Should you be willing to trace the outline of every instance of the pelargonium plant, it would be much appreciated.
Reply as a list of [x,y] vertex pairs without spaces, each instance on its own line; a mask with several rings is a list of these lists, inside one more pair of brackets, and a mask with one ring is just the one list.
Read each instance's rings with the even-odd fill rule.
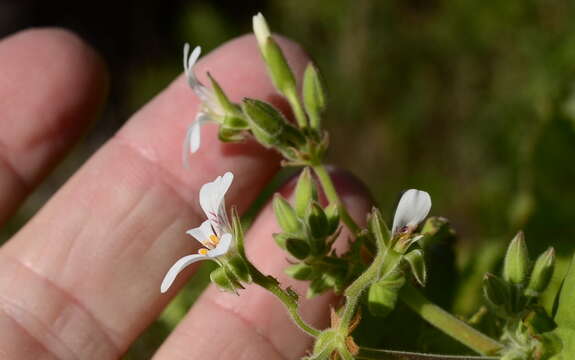
[[[575,266],[571,268],[556,295],[554,311],[548,311],[541,304],[541,296],[548,287],[554,270],[555,252],[551,247],[532,262],[529,258],[522,231],[511,241],[504,259],[501,274],[485,274],[483,282],[484,306],[469,320],[454,315],[428,300],[423,291],[429,278],[426,252],[446,234],[455,234],[448,221],[441,217],[428,217],[432,203],[430,195],[423,190],[411,189],[404,192],[398,203],[390,231],[380,210],[375,207],[367,215],[367,226],[361,226],[353,220],[337,192],[324,163],[324,156],[328,147],[328,135],[321,122],[326,104],[325,91],[317,68],[308,63],[300,90],[279,45],[275,41],[263,16],[259,14],[253,17],[254,32],[269,75],[277,91],[289,103],[295,122],[291,121],[273,105],[258,99],[245,98],[239,103],[232,102],[214,77],[209,75],[210,85],[202,84],[196,76],[194,66],[200,55],[200,48],[184,47],[184,70],[193,93],[202,101],[202,106],[184,139],[184,164],[201,147],[201,126],[207,122],[219,123],[219,136],[222,141],[241,141],[251,137],[265,147],[276,150],[284,157],[283,166],[302,167],[291,202],[278,194],[274,195],[273,206],[281,232],[273,235],[274,241],[284,250],[291,263],[284,271],[295,279],[308,282],[308,298],[331,290],[342,297],[341,305],[331,310],[331,325],[323,329],[314,328],[298,312],[300,295],[259,270],[248,260],[243,243],[244,231],[234,207],[229,218],[224,197],[233,182],[233,174],[228,172],[201,187],[198,199],[207,219],[187,233],[204,246],[197,253],[183,256],[168,270],[160,287],[161,292],[166,292],[181,271],[190,264],[203,260],[215,261],[218,266],[211,274],[211,281],[221,289],[241,296],[245,284],[259,285],[278,297],[297,326],[316,341],[305,359],[503,359],[507,360],[534,359],[575,359]],[[366,316],[384,321],[401,302],[430,324],[477,354],[473,356],[426,354],[364,347],[354,334],[356,328]],[[349,245],[343,253],[335,250],[334,245],[344,227],[350,235]],[[492,326],[489,334],[481,332],[476,325],[489,316]],[[321,201],[320,194],[325,194],[326,202]]]

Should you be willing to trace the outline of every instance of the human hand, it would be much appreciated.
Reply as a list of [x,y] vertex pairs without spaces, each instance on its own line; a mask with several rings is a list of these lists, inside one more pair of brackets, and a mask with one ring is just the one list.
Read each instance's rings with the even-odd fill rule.
[[[279,168],[279,157],[254,143],[222,144],[217,139],[216,127],[207,125],[202,135],[202,149],[191,158],[189,171],[181,165],[181,141],[198,108],[199,102],[181,76],[140,111],[81,168],[28,224],[0,249],[0,359],[112,359],[120,357],[141,332],[154,320],[196,268],[192,266],[180,275],[169,293],[162,295],[159,290],[163,276],[177,258],[197,250],[197,242],[185,234],[186,229],[199,225],[204,216],[198,204],[197,194],[200,186],[227,171],[233,171],[236,179],[227,196],[227,202],[245,210]],[[5,221],[79,137],[105,98],[105,76],[103,67],[92,50],[71,34],[58,30],[33,30],[20,33],[0,41],[0,146],[0,221]],[[209,287],[155,355],[159,359],[289,359],[302,357],[312,340],[294,326],[278,300],[259,288],[249,287],[238,297]],[[267,77],[254,38],[246,36],[229,42],[201,60],[196,72],[205,82],[208,69],[234,100],[247,96],[278,103],[279,99]],[[278,229],[270,205],[264,208],[247,235],[247,254],[261,270],[280,278],[282,284],[291,285],[301,294],[305,286],[281,274],[287,263],[285,255],[270,238]],[[366,214],[369,204],[363,189],[347,176],[339,174],[335,180],[352,214]],[[302,316],[320,328],[326,324],[328,315],[325,311],[334,296],[323,295],[301,306]],[[300,77],[308,58],[295,43],[282,39],[281,44],[291,65]]]

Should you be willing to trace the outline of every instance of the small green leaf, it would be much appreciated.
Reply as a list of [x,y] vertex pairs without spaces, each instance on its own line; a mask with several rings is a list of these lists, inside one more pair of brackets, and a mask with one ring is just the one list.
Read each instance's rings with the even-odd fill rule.
[[299,220],[296,215],[295,210],[291,206],[287,200],[282,197],[279,193],[275,193],[273,200],[273,207],[275,215],[279,225],[284,232],[292,234],[297,234],[301,232],[301,224]]

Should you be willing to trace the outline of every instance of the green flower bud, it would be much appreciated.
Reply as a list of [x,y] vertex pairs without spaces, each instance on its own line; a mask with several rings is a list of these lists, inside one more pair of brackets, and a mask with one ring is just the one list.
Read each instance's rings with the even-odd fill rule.
[[550,247],[538,257],[531,273],[531,277],[526,291],[526,295],[535,297],[542,293],[548,286],[553,275],[556,257],[553,247]]
[[337,205],[338,204],[331,204],[324,210],[327,217],[328,223],[328,234],[330,235],[334,233],[338,229],[340,221],[339,213],[339,209]]
[[375,238],[378,248],[382,249],[390,247],[390,238],[391,238],[389,229],[388,229],[380,211],[376,208],[373,208],[371,213],[368,219],[368,225],[371,232]]
[[295,201],[294,203],[295,211],[298,217],[303,218],[306,216],[308,208],[312,201],[317,200],[317,190],[314,182],[312,177],[310,169],[307,167],[303,169],[303,170],[299,176],[295,189],[294,193]]
[[303,263],[298,263],[300,264],[295,264],[290,266],[285,269],[285,273],[291,277],[296,279],[299,280],[311,280],[315,274],[314,275],[313,269],[312,267],[308,265]]
[[423,252],[419,249],[414,249],[416,250],[411,251],[403,257],[407,262],[410,266],[411,272],[414,276],[416,280],[420,285],[425,286],[427,278],[426,264]]
[[303,87],[302,92],[305,109],[310,119],[310,124],[312,128],[319,129],[321,124],[321,115],[325,108],[325,94],[321,79],[317,70],[310,62],[305,71],[303,81]]
[[244,288],[241,284],[233,278],[233,275],[230,275],[226,269],[222,267],[218,267],[210,273],[210,278],[212,282],[219,288],[224,291],[233,292],[234,294],[238,290]]
[[305,139],[298,129],[291,125],[277,109],[271,105],[262,101],[247,98],[243,100],[242,109],[247,118],[252,133],[261,144],[268,147],[276,147],[280,150],[291,147],[298,147],[305,143]]
[[484,296],[487,302],[494,310],[503,311],[510,300],[510,293],[508,284],[498,277],[488,272],[483,279],[483,290]]
[[284,199],[279,193],[275,193],[273,201],[273,208],[279,225],[284,232],[292,234],[297,234],[301,232],[301,224],[294,210],[286,199]]
[[260,13],[253,17],[253,29],[257,39],[259,47],[275,87],[280,92],[284,94],[288,89],[295,89],[295,79],[291,70],[281,50],[277,44],[273,39],[266,21],[262,14]]
[[503,270],[503,277],[505,281],[515,284],[523,284],[527,278],[529,265],[528,253],[523,232],[520,231],[511,242],[507,250],[504,261]]
[[294,238],[288,238],[285,243],[286,249],[290,254],[296,258],[301,260],[307,258],[310,253],[310,248],[308,244],[305,240]]
[[245,261],[241,256],[235,255],[226,260],[226,264],[229,271],[237,280],[246,283],[250,283],[252,280],[249,268]]
[[326,215],[321,206],[316,202],[312,202],[307,219],[311,234],[315,239],[324,239],[329,233],[328,224],[328,220]]
[[285,250],[286,250],[286,244],[287,240],[291,237],[289,234],[283,233],[274,233],[276,234],[272,234],[272,235],[278,246]]
[[368,294],[368,308],[371,314],[375,316],[384,317],[388,315],[396,306],[398,295],[401,288],[405,282],[405,278],[402,272],[397,271],[390,274],[386,278],[374,283],[369,287]]

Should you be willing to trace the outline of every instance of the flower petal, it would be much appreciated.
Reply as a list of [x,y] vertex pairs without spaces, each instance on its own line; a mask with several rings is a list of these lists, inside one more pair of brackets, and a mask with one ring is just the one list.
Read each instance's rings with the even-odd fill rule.
[[206,255],[196,254],[192,254],[179,259],[168,271],[163,280],[161,286],[161,293],[165,293],[173,283],[177,275],[185,268],[191,264],[195,262],[203,260],[210,259],[210,256]]
[[[219,176],[212,182],[207,183],[202,186],[200,190],[199,197],[201,207],[208,219],[212,220],[218,226],[222,226],[221,219],[217,219],[222,212],[222,207],[224,198],[233,180],[233,174],[230,172],[226,172],[223,176]],[[225,211],[225,204],[223,207]]]
[[200,111],[196,116],[195,121],[189,126],[184,140],[183,149],[183,154],[182,158],[183,160],[184,166],[189,167],[189,154],[194,153],[198,150],[200,146],[201,134],[201,126],[207,122],[213,121],[208,115]]
[[406,226],[411,227],[415,227],[422,221],[423,221],[428,214],[431,208],[431,200],[430,196],[427,192],[414,189],[410,189],[403,194],[396,209],[393,222],[392,235]]
[[203,246],[208,247],[210,243],[210,236],[213,232],[210,220],[205,220],[199,227],[188,230],[186,233],[192,236],[202,244]]
[[221,256],[227,253],[231,245],[233,236],[229,233],[226,233],[221,236],[219,244],[217,245],[215,249],[208,251],[208,256],[213,258],[216,257]]

